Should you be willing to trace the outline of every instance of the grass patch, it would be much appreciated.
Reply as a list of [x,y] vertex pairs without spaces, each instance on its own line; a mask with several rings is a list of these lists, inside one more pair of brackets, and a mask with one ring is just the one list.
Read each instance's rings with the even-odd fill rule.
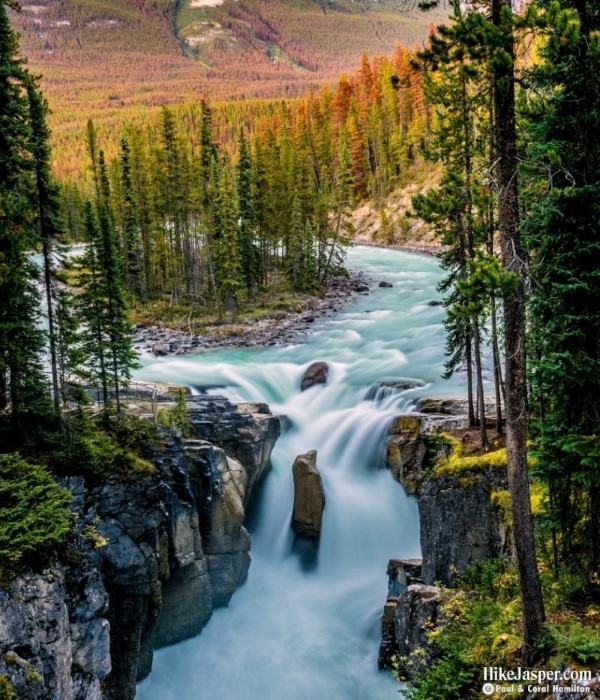
[[434,468],[435,473],[439,475],[459,475],[467,471],[477,470],[480,471],[489,467],[502,468],[506,468],[507,464],[507,457],[506,448],[502,448],[489,452],[476,455],[465,456],[463,453],[463,446],[460,440],[448,433],[441,433],[439,438],[444,441],[450,448],[450,453],[439,459]]
[[[537,481],[533,481],[530,485],[530,498],[533,517],[543,514],[546,510],[548,495],[547,486],[541,482]],[[491,492],[491,500],[498,512],[505,526],[511,527],[512,522],[511,513],[510,494],[508,490],[499,490]]]

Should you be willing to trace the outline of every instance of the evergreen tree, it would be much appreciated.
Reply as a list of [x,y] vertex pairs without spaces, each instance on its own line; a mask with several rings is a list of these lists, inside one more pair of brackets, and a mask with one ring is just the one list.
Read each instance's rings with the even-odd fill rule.
[[59,289],[56,295],[56,346],[57,367],[62,403],[66,405],[69,395],[68,386],[70,380],[82,377],[82,369],[85,365],[87,359],[83,345],[83,330],[80,326],[80,319],[77,313],[76,296],[65,287]]
[[[78,272],[77,285],[80,291],[75,298],[74,303],[76,314],[81,330],[81,348],[85,362],[77,369],[77,375],[94,383],[99,383],[102,394],[102,400],[105,407],[109,404],[108,387],[107,356],[108,352],[105,330],[106,325],[104,299],[102,292],[102,287],[99,246],[100,238],[97,219],[90,201],[85,203],[84,220],[86,239],[85,253],[75,261],[74,266]],[[65,320],[64,333],[67,337],[69,326],[68,308],[64,307]],[[64,363],[69,366],[66,346],[63,350]]]
[[229,168],[226,163],[220,172],[217,195],[214,237],[215,237],[215,253],[216,275],[220,299],[227,311],[234,311],[238,308],[241,291],[244,287],[238,223],[238,214],[233,179]]
[[256,211],[253,188],[253,173],[251,156],[247,141],[243,130],[241,130],[239,139],[237,173],[237,202],[239,217],[240,252],[242,263],[242,271],[247,292],[249,293],[261,279],[260,260],[260,255],[255,243]]
[[46,123],[47,105],[39,93],[33,80],[28,80],[27,88],[31,126],[31,139],[29,147],[34,160],[36,180],[36,196],[38,208],[38,229],[42,244],[44,280],[48,325],[49,345],[54,407],[57,414],[60,407],[60,389],[56,343],[56,333],[54,313],[56,284],[53,255],[56,245],[64,235],[64,223],[61,216],[61,204],[58,187],[51,177],[51,156],[49,144],[50,133]]
[[530,303],[530,329],[531,375],[539,450],[538,472],[550,487],[550,520],[556,528],[555,564],[568,565],[589,573],[600,565],[600,482],[597,475],[600,462],[600,317],[600,276],[597,263],[600,259],[600,62],[600,20],[597,4],[588,0],[564,0],[550,7],[544,0],[537,3],[548,23],[548,36],[541,53],[542,61],[529,76],[537,89],[529,108],[530,162],[537,162],[541,168],[532,174],[528,189],[531,210],[526,229],[533,281]]
[[[466,364],[469,419],[472,427],[479,423],[482,447],[488,446],[485,422],[485,405],[481,353],[481,334],[482,320],[490,293],[481,282],[483,278],[479,275],[477,284],[473,284],[472,273],[486,264],[480,248],[485,239],[488,202],[480,194],[482,184],[476,173],[483,170],[487,155],[483,147],[487,141],[484,136],[487,80],[482,48],[482,30],[485,26],[478,13],[464,12],[460,3],[454,1],[449,25],[440,27],[430,38],[430,47],[419,54],[425,73],[424,89],[430,103],[436,107],[437,123],[429,149],[430,156],[442,164],[442,179],[439,187],[415,198],[413,202],[418,215],[433,226],[444,246],[440,259],[442,266],[449,273],[440,285],[440,291],[447,294],[444,303],[449,312],[445,323],[447,330],[447,349],[446,377]],[[475,369],[476,392],[473,391],[473,369]],[[477,399],[477,413],[474,404],[475,392]]]
[[[529,489],[527,454],[528,405],[527,400],[525,312],[525,263],[521,244],[515,96],[515,19],[510,0],[490,0],[489,6],[476,4],[469,5],[468,10],[476,19],[476,25],[483,28],[482,32],[470,33],[469,38],[475,46],[480,42],[482,53],[486,56],[490,70],[494,112],[494,177],[496,185],[499,239],[504,281],[503,285],[505,357],[507,466],[516,559],[522,603],[524,645],[522,649],[523,660],[527,663],[531,661],[534,648],[542,637],[545,615],[536,556],[535,536]],[[435,1],[426,3],[428,7],[438,5]]]
[[[109,386],[114,392],[117,410],[120,410],[120,387],[130,379],[132,369],[137,366],[137,359],[131,343],[131,331],[127,316],[127,311],[114,231],[104,204],[99,201],[97,217],[88,201],[85,210],[85,220],[87,239],[86,253],[76,262],[79,272],[77,284],[80,290],[76,297],[75,304],[81,328],[81,348],[85,360],[79,371],[79,375],[100,385],[103,403],[106,409],[109,403]],[[99,177],[102,177],[103,159],[101,155],[99,162]]]
[[107,347],[111,365],[111,371],[117,411],[120,411],[120,386],[131,378],[131,370],[138,364],[131,343],[131,328],[128,320],[122,272],[122,257],[119,251],[115,230],[110,215],[110,193],[103,152],[99,151],[99,176],[101,184],[102,198],[97,202],[99,230],[98,251],[98,263],[100,290],[105,308],[104,315],[104,333],[107,339]]
[[122,235],[123,239],[124,263],[126,286],[130,293],[139,298],[143,298],[144,294],[143,259],[137,203],[132,180],[130,156],[130,148],[127,139],[121,138],[121,182],[123,194],[123,228]]
[[18,55],[17,37],[11,30],[4,4],[0,3],[0,411],[10,403],[14,437],[22,436],[25,427],[26,419],[46,410],[47,398],[40,357],[44,346],[43,332],[38,327],[40,301],[36,286],[37,268],[27,255],[37,243],[35,168],[30,148],[32,140],[31,120],[27,90],[30,78]]
[[507,285],[503,296],[505,356],[507,466],[516,559],[521,594],[524,644],[522,650],[523,661],[531,663],[536,646],[544,635],[545,612],[536,555],[535,535],[530,496],[527,454],[528,408],[526,365],[525,292],[526,271],[521,239],[515,94],[516,61],[515,54],[515,19],[510,0],[491,0],[491,31],[486,38],[490,50],[494,112],[495,175],[497,186],[500,255],[503,269],[511,277],[513,284]]
[[342,143],[339,154],[337,172],[335,178],[335,184],[330,201],[330,217],[328,248],[324,248],[324,254],[320,272],[320,282],[325,283],[333,270],[339,269],[345,257],[345,249],[352,237],[353,231],[352,215],[354,202],[352,191],[353,187],[352,164],[351,157],[346,144]]

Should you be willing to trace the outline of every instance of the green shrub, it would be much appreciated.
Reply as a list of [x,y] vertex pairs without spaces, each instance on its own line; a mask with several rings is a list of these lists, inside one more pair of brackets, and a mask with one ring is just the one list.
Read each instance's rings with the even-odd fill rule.
[[67,447],[51,456],[51,464],[54,471],[63,474],[81,474],[96,478],[105,479],[114,476],[131,476],[136,473],[153,471],[154,466],[139,457],[132,451],[117,444],[105,433],[99,431],[94,433],[75,436]]
[[158,423],[170,428],[177,428],[183,437],[194,437],[194,429],[189,417],[185,390],[179,389],[175,396],[175,401],[173,406],[167,410],[163,409],[158,412]]
[[572,661],[590,666],[597,667],[600,663],[600,630],[596,627],[586,626],[576,620],[566,620],[566,621],[549,625],[551,635],[553,639],[556,653],[564,662]]
[[72,528],[72,519],[69,509],[71,494],[56,483],[49,472],[43,467],[26,462],[18,454],[0,457],[0,567],[10,568],[16,564],[24,557],[29,555],[44,556],[67,538]]
[[10,680],[5,674],[0,677],[0,700],[20,700]]
[[84,475],[96,479],[104,479],[114,476],[128,477],[138,473],[154,471],[154,466],[136,453],[129,445],[139,445],[147,437],[146,449],[150,450],[150,432],[145,433],[143,428],[137,425],[134,418],[125,416],[114,418],[103,416],[98,420],[91,419],[84,411],[79,411],[70,421],[66,447],[53,452],[49,458],[51,468],[56,473],[68,475]]
[[105,428],[112,438],[119,446],[133,451],[138,455],[142,457],[149,457],[160,442],[156,427],[153,422],[139,418],[139,417],[126,414],[118,414],[106,422]]

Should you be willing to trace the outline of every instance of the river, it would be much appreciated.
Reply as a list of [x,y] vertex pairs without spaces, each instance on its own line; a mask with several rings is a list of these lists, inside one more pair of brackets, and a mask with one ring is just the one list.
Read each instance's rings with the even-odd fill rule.
[[[177,382],[223,394],[235,401],[266,401],[275,414],[287,416],[286,427],[271,456],[273,467],[260,492],[249,527],[252,539],[252,562],[247,583],[236,592],[228,608],[217,610],[200,636],[155,653],[152,675],[138,686],[139,700],[380,700],[398,698],[398,687],[389,674],[376,670],[381,615],[387,589],[386,568],[389,558],[420,556],[417,505],[382,467],[385,434],[394,415],[409,410],[421,396],[464,396],[463,377],[442,381],[445,338],[443,326],[444,309],[427,303],[440,297],[436,289],[442,273],[435,258],[393,250],[357,247],[349,252],[348,265],[368,272],[375,284],[369,293],[348,301],[341,311],[319,318],[296,344],[282,347],[227,349],[174,358],[146,358],[135,379]],[[308,567],[294,549],[290,524],[293,496],[291,466],[296,455],[315,448],[327,498],[317,562]],[[331,365],[329,383],[300,393],[300,379],[308,364],[323,359]],[[381,380],[401,377],[416,378],[422,386],[402,392],[376,391],[371,387]],[[392,282],[393,288],[378,288],[380,279]]]

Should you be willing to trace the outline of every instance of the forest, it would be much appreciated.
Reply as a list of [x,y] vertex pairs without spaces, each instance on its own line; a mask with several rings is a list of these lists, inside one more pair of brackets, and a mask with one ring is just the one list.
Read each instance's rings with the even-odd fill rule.
[[[295,98],[213,105],[208,100],[160,109],[157,119],[133,120],[108,137],[90,119],[80,137],[86,152],[76,179],[58,178],[53,169],[47,106],[36,79],[23,62],[4,2],[0,4],[0,397],[2,451],[15,453],[0,460],[2,494],[11,492],[23,474],[23,488],[45,483],[58,463],[94,453],[130,473],[143,466],[143,456],[124,435],[134,429],[121,414],[120,393],[137,364],[132,347],[132,313],[154,303],[223,318],[251,308],[275,290],[318,295],[335,276],[345,275],[345,250],[352,240],[351,211],[367,200],[379,207],[385,233],[385,200],[416,167],[436,169],[438,184],[414,197],[411,211],[435,231],[444,278],[439,288],[446,313],[446,372],[467,374],[469,425],[479,431],[481,455],[500,440],[505,447],[514,564],[491,563],[468,583],[477,593],[458,600],[441,629],[440,660],[417,677],[408,693],[411,698],[463,698],[477,686],[479,667],[511,659],[529,665],[551,662],[559,646],[582,664],[600,659],[598,631],[600,552],[600,267],[600,10],[592,0],[535,0],[514,10],[508,0],[494,0],[473,6],[451,1],[448,21],[432,29],[424,49],[397,48],[392,57],[363,57],[355,72]],[[56,515],[54,529],[34,543],[20,542],[17,552],[1,539],[0,561],[7,572],[32,551],[50,552],[69,530],[63,516]],[[489,597],[517,629],[518,646],[509,650],[481,604]],[[103,412],[92,420],[86,412],[82,386],[98,386]],[[494,422],[486,421],[484,363],[490,363],[496,413]],[[64,514],[65,494],[49,488],[39,507]],[[85,242],[85,253],[71,261],[61,258],[63,245]],[[540,487],[543,506],[533,509],[530,492]],[[0,518],[15,518],[14,508],[0,506]],[[47,328],[40,326],[43,297]]]
[[[324,14],[322,4],[311,0],[276,0],[266,3],[254,0],[242,3],[231,0],[220,6],[189,8],[187,1],[174,4],[160,0],[145,2],[50,0],[23,0],[21,12],[9,12],[11,21],[19,32],[22,49],[34,74],[40,73],[43,90],[53,109],[50,115],[55,171],[60,178],[77,178],[87,160],[81,133],[88,118],[92,118],[101,137],[108,138],[131,122],[141,125],[157,120],[160,106],[191,103],[209,97],[215,109],[223,102],[238,101],[238,109],[255,100],[299,97],[310,89],[318,90],[324,81],[336,82],[343,71],[349,71],[359,62],[363,50],[370,55],[393,51],[398,42],[410,48],[426,36],[428,23],[446,14],[438,10],[432,18],[416,10],[400,11],[383,3],[372,4],[344,3],[329,6]],[[190,41],[194,44],[193,60],[188,59]],[[301,67],[302,60],[311,66]]]

